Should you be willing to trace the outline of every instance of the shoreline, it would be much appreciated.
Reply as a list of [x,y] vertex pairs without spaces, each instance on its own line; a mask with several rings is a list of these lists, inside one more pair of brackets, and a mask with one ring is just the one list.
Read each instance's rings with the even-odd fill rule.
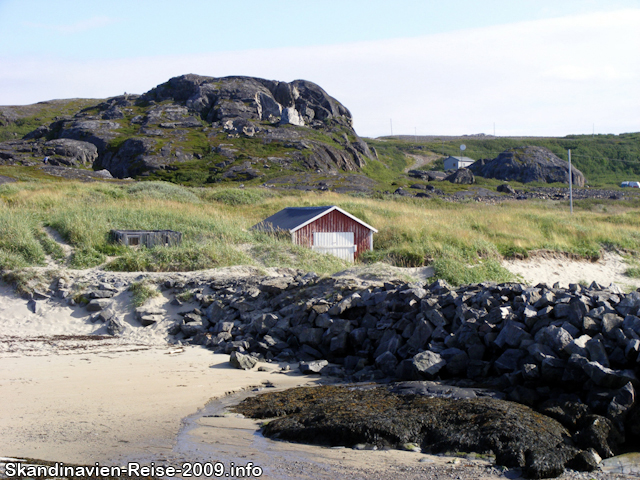
[[[504,469],[474,456],[445,456],[398,450],[363,450],[341,447],[327,447],[270,440],[259,432],[261,421],[227,413],[226,408],[257,392],[254,388],[264,389],[266,380],[279,390],[315,382],[320,378],[274,372],[239,371],[229,367],[225,355],[215,355],[200,347],[186,347],[183,352],[170,353],[174,348],[151,348],[145,351],[101,353],[88,360],[84,354],[53,354],[43,357],[21,357],[8,359],[16,381],[9,396],[6,388],[0,388],[0,402],[13,407],[0,411],[0,456],[25,457],[66,464],[126,466],[129,461],[142,465],[181,465],[185,462],[219,462],[226,467],[252,464],[262,469],[261,480],[395,479],[401,476],[405,480],[428,478],[472,480],[476,479],[497,480],[522,478],[519,469]],[[566,471],[559,480],[626,479],[639,477],[599,472],[581,472]],[[93,382],[93,388],[82,388],[83,379],[96,379],[96,369],[112,366],[111,372]],[[131,366],[144,367],[159,364],[161,373],[175,376],[157,378]],[[63,383],[67,387],[56,396],[48,394]],[[0,385],[6,387],[7,370],[3,369]],[[96,398],[110,392],[101,405]],[[12,439],[22,439],[21,444],[12,444]],[[44,357],[48,368],[40,368]],[[174,367],[166,370],[167,364],[175,362]],[[214,358],[203,366],[201,360]],[[130,394],[125,398],[121,396],[124,391]]]
[[[469,479],[481,478],[492,479],[516,478],[517,471],[501,471],[480,460],[458,459],[394,450],[373,451],[323,447],[272,441],[263,437],[255,420],[227,416],[208,417],[216,403],[230,402],[229,392],[247,396],[268,383],[280,389],[317,383],[320,377],[304,376],[293,371],[282,374],[277,363],[261,363],[268,371],[242,371],[229,366],[229,355],[215,354],[204,347],[169,345],[162,331],[129,325],[123,336],[95,338],[104,333],[104,325],[91,323],[85,308],[67,306],[57,299],[37,301],[41,309],[35,312],[8,286],[0,284],[0,405],[0,455],[91,465],[97,462],[113,464],[128,461],[155,462],[189,460],[193,461],[216,460],[243,466],[248,460],[265,467],[263,478],[283,479],[366,478],[412,478]],[[560,284],[579,283],[574,272],[600,283],[606,283],[587,268],[596,267],[615,277],[624,266],[619,257],[605,256],[601,262],[562,260],[563,268],[558,269],[558,259],[537,257],[519,262],[521,267],[554,268]],[[213,272],[170,273],[165,276],[239,278],[252,274],[240,267]],[[639,478],[596,472],[589,474],[566,472],[560,479]],[[85,279],[113,278],[120,274],[96,270],[77,273]],[[135,324],[126,292],[122,294],[117,307]],[[397,277],[428,272],[390,269]],[[161,296],[150,302],[161,309],[168,305],[167,297]],[[543,282],[538,270],[527,268],[538,281]],[[191,448],[183,449],[186,435],[190,436]],[[131,278],[142,274],[126,273],[122,277]],[[372,268],[370,274],[375,278],[379,273]],[[349,271],[343,275],[355,276],[357,272]]]
[[274,372],[245,372],[241,375],[228,364],[228,355],[216,355],[201,347],[186,347],[175,353],[175,347],[152,347],[144,350],[69,354],[54,353],[43,357],[31,356],[4,358],[0,386],[0,450],[1,454],[81,464],[92,464],[96,462],[117,462],[120,457],[161,454],[171,449],[185,418],[202,408],[213,398],[223,396],[230,392],[253,388],[267,381],[284,388],[310,383],[314,380],[297,375],[280,375]]

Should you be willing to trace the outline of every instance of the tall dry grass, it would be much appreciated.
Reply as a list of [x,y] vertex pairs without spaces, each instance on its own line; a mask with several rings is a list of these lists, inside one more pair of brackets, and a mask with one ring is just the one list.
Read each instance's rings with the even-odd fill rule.
[[[338,205],[379,230],[374,237],[375,250],[362,255],[362,262],[385,262],[399,266],[433,265],[438,276],[456,284],[488,280],[505,281],[511,277],[500,265],[500,258],[539,249],[561,251],[588,257],[597,256],[603,247],[640,252],[640,216],[638,207],[603,200],[600,208],[577,208],[573,216],[562,203],[508,202],[497,205],[474,203],[455,204],[437,200],[407,199],[390,196],[378,199],[327,193],[279,193],[261,189],[196,189],[158,182],[145,182],[132,185],[22,182],[0,187],[0,267],[6,269],[41,264],[53,248],[41,232],[44,225],[56,229],[74,249],[71,266],[82,268],[102,264],[112,257],[106,268],[117,270],[191,270],[241,264],[296,267],[321,273],[331,273],[347,267],[342,261],[291,245],[288,241],[251,231],[251,226],[283,208],[290,206]],[[172,229],[183,233],[183,245],[176,247],[132,250],[109,242],[110,229]]]

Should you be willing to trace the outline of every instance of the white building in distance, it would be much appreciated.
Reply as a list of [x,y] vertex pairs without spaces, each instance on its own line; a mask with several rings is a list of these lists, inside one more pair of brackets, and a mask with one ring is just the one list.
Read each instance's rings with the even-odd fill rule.
[[464,157],[448,156],[444,161],[444,171],[451,170],[456,170],[462,168],[466,168],[475,162],[474,160],[468,157]]

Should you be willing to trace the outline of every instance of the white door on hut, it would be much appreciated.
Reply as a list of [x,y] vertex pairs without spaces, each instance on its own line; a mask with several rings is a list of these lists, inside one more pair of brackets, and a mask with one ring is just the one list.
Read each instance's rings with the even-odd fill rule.
[[313,244],[312,249],[321,253],[328,253],[353,263],[356,250],[354,232],[313,232]]

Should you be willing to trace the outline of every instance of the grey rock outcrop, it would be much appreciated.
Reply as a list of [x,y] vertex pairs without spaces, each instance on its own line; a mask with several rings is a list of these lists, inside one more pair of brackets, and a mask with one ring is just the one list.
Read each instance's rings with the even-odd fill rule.
[[324,122],[333,120],[348,126],[352,124],[350,112],[321,88],[311,82],[299,80],[290,83],[266,80],[257,78],[236,76],[221,78],[215,78],[189,74],[170,79],[169,81],[156,87],[142,96],[140,100],[160,102],[171,100],[184,105],[189,109],[196,112],[208,122],[224,122],[239,118],[256,122],[265,121],[298,125],[323,126]]
[[45,155],[49,156],[49,162],[55,165],[56,161],[63,164],[68,165],[92,166],[95,161],[98,157],[97,147],[91,143],[82,141],[67,139],[55,139],[45,143],[43,149]]
[[15,164],[30,165],[43,162],[48,156],[48,164],[56,166],[68,166],[91,167],[98,157],[98,149],[94,144],[84,141],[68,139],[56,139],[48,141],[42,138],[34,141],[18,140],[0,143],[0,164],[17,165]]
[[[558,157],[549,150],[542,147],[530,146],[525,146],[504,151],[492,160],[480,160],[475,162],[469,168],[474,174],[486,178],[494,178],[507,181],[518,181],[524,183],[534,182],[549,183],[569,183],[569,170],[568,163]],[[582,187],[585,183],[584,175],[572,165],[572,181],[575,186]]]
[[475,183],[475,178],[471,170],[464,168],[460,168],[451,174],[446,177],[445,180],[456,184],[465,184],[470,185]]
[[[207,77],[189,74],[173,78],[142,95],[121,95],[84,109],[71,116],[59,117],[49,125],[42,125],[22,139],[0,143],[0,164],[37,165],[48,155],[52,165],[89,166],[97,170],[106,169],[115,177],[147,175],[155,171],[176,169],[176,164],[215,153],[221,135],[226,135],[231,142],[240,137],[254,139],[262,145],[276,142],[289,158],[280,158],[279,165],[296,163],[316,172],[358,171],[375,155],[353,129],[351,112],[314,83],[303,80],[288,83],[249,77]],[[263,175],[259,168],[245,168],[238,174],[238,165],[228,166],[240,158],[231,154],[228,165],[210,171],[214,175],[235,168],[225,179],[243,180]],[[273,163],[271,157],[261,158],[249,156],[250,165]],[[7,115],[16,113],[9,109]]]

